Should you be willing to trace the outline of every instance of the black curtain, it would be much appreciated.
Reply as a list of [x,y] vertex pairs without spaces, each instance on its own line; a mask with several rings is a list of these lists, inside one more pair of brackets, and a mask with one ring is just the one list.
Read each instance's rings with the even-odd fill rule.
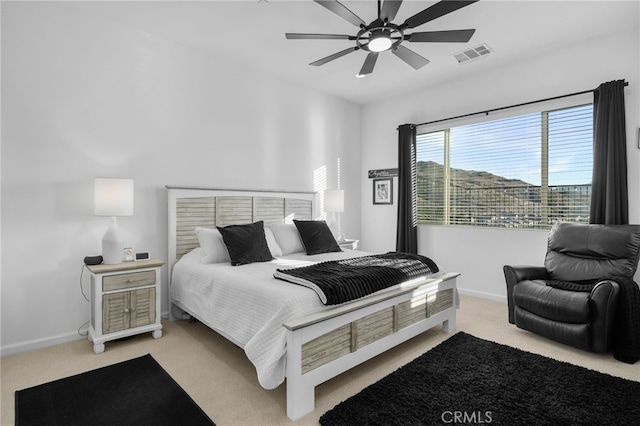
[[594,92],[593,117],[593,156],[594,156],[590,213],[590,222],[596,224],[628,224],[628,203],[626,137],[624,93],[625,80],[618,80],[601,84]]
[[411,124],[405,124],[398,127],[399,136],[398,141],[398,208],[397,227],[396,250],[403,252],[417,254],[417,221],[415,204],[416,202],[416,127]]

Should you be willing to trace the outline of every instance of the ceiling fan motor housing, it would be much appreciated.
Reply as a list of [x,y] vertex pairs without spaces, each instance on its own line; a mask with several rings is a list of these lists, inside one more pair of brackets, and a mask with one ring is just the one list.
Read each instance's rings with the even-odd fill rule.
[[[369,26],[361,29],[356,36],[356,42],[358,47],[363,50],[371,52],[372,51],[377,52],[394,49],[403,41],[404,37],[403,30],[398,26],[389,22],[388,24],[381,26]],[[385,49],[380,50],[372,49],[369,46],[372,41],[380,37],[388,38],[391,42],[390,46]]]

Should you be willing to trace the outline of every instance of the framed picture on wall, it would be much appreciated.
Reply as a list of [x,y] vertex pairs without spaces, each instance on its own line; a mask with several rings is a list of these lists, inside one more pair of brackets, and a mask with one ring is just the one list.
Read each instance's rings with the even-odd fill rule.
[[387,178],[383,179],[373,179],[373,204],[393,204],[393,182],[391,178]]

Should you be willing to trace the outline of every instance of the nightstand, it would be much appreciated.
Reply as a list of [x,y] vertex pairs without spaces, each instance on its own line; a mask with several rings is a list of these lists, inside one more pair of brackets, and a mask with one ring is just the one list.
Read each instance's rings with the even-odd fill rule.
[[346,240],[337,241],[337,242],[341,249],[346,250],[344,249],[352,250],[356,250],[359,242],[359,240],[355,240],[345,239]]
[[94,352],[98,354],[104,352],[105,342],[146,332],[152,332],[153,338],[160,338],[162,334],[160,303],[161,287],[161,268],[165,262],[154,259],[143,261],[126,262],[110,265],[105,264],[86,266],[91,274],[91,305],[90,322],[88,337],[94,346]]

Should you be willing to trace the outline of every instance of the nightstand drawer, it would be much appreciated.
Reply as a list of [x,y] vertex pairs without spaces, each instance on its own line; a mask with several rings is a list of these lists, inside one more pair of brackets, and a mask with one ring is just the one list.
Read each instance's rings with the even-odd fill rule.
[[344,239],[346,240],[338,240],[337,242],[340,248],[344,250],[346,249],[351,250],[356,250],[358,246],[359,240],[348,240]]
[[103,277],[103,291],[110,291],[152,285],[156,285],[156,275],[155,271],[141,271],[143,272],[138,272],[107,276]]

